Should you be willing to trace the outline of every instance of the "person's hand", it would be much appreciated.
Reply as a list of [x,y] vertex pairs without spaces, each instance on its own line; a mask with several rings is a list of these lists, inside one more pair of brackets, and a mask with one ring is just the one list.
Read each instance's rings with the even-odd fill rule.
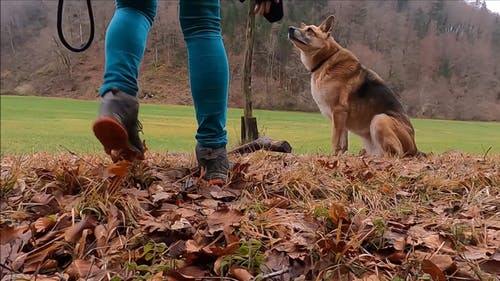
[[257,1],[257,2],[254,9],[254,13],[260,15],[268,14],[270,11],[271,6],[271,2],[274,1],[275,3],[279,3],[281,1],[279,0],[265,0],[263,1]]

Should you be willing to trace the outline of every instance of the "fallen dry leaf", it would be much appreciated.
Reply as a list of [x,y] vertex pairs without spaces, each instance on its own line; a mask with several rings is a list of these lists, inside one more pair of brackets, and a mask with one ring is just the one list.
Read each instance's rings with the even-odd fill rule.
[[240,267],[233,266],[229,269],[229,273],[233,276],[240,281],[249,281],[253,279],[254,277],[247,269]]
[[226,244],[229,244],[239,242],[239,240],[238,236],[233,233],[234,232],[234,228],[232,226],[228,226],[223,229],[223,233],[225,238]]
[[128,172],[128,169],[131,163],[129,161],[123,160],[113,164],[107,168],[107,172],[112,175],[114,175],[122,177],[126,176]]
[[169,200],[175,197],[175,193],[163,192],[157,192],[159,193],[155,193],[152,197],[153,197],[153,203],[161,202],[162,201]]
[[179,208],[175,210],[175,213],[180,215],[183,218],[193,217],[199,214],[198,213],[198,212],[194,210],[186,208]]
[[188,220],[184,218],[180,218],[180,219],[174,222],[170,227],[171,230],[180,230],[187,231],[192,233],[196,232],[194,228]]
[[92,227],[96,225],[96,218],[92,216],[84,216],[81,221],[78,222],[73,225],[66,230],[65,233],[64,237],[65,241],[70,242],[74,242],[78,241],[81,237],[82,233],[84,229]]
[[214,191],[210,192],[210,195],[213,197],[211,198],[222,200],[228,200],[236,198],[236,195],[233,193],[227,190],[222,190],[218,191]]
[[0,229],[0,244],[5,244],[9,243],[14,240],[19,238],[23,233],[29,229],[29,225],[23,225],[25,226],[16,227],[6,226],[2,226]]
[[92,272],[96,271],[97,267],[87,260],[77,259],[75,259],[67,269],[66,272],[71,278],[81,278],[92,277]]
[[239,242],[234,242],[230,244],[229,244],[225,247],[209,247],[209,252],[210,252],[214,255],[220,257],[220,256],[224,256],[232,254],[239,248],[240,244]]
[[7,280],[11,281],[10,280],[35,281],[62,281],[62,278],[55,276],[48,276],[45,274],[37,274],[36,277],[32,274],[13,274],[8,276],[9,279],[2,279],[2,281]]
[[479,207],[472,205],[474,206],[470,206],[466,211],[461,213],[462,216],[466,218],[479,218],[481,213],[481,209]]
[[285,208],[289,206],[290,202],[288,199],[280,197],[275,197],[271,198],[267,198],[263,200],[264,205],[271,208]]
[[446,278],[442,270],[431,261],[429,260],[423,260],[422,263],[422,271],[430,275],[431,276],[433,281],[446,281]]
[[383,237],[388,240],[388,243],[392,244],[392,245],[396,251],[400,251],[404,250],[406,243],[406,235],[396,232],[388,230],[384,232]]
[[408,234],[407,239],[407,243],[413,246],[418,246],[423,245],[429,248],[434,250],[440,247],[442,242],[441,238],[439,234],[435,232],[425,230],[422,226],[412,226],[407,233]]
[[345,209],[344,205],[337,203],[332,203],[332,204],[329,210],[330,217],[334,223],[338,224],[341,219],[342,219],[345,221],[349,221],[349,216]]
[[493,275],[500,276],[500,261],[496,260],[487,260],[487,261],[480,263],[479,266],[481,269],[482,270],[488,273],[495,274]]
[[225,257],[223,256],[219,256],[214,263],[213,269],[216,274],[220,276],[222,274],[221,269],[221,265],[224,260]]
[[198,278],[201,278],[207,276],[207,271],[203,270],[196,266],[190,265],[185,267],[184,267],[170,273],[169,272],[169,276],[171,276],[177,279],[178,280],[198,280]]
[[100,256],[103,256],[104,250],[104,248],[108,241],[107,236],[108,238],[109,233],[105,225],[100,224],[96,226],[94,230],[94,235],[96,239],[97,247],[98,251],[100,252]]
[[390,262],[398,264],[401,264],[406,260],[407,254],[403,252],[394,252],[387,256],[387,258]]
[[472,260],[472,261],[486,259],[492,251],[488,249],[477,247],[471,246],[467,246],[466,245],[465,250],[462,254],[465,259]]
[[21,221],[26,220],[32,217],[32,215],[26,212],[22,211],[14,211],[8,216],[12,219],[15,220],[19,220]]
[[203,247],[203,245],[199,245],[195,240],[188,240],[185,245],[186,251],[186,253],[196,253],[200,252]]
[[374,274],[369,274],[371,275],[364,276],[361,278],[357,278],[355,277],[351,280],[356,281],[378,281],[380,280],[378,276]]
[[337,160],[331,161],[333,162],[322,160],[324,159],[318,159],[318,162],[324,167],[329,169],[333,169],[339,166],[339,161]]
[[159,271],[161,272],[158,272],[151,277],[146,280],[150,281],[162,281],[164,280],[163,271]]
[[497,248],[496,250],[490,258],[491,260],[500,261],[500,248]]
[[165,232],[170,230],[170,223],[156,221],[155,218],[148,217],[143,219],[139,222],[141,226],[142,226],[144,231],[153,232]]
[[394,195],[394,193],[395,193],[393,188],[389,185],[385,183],[383,185],[382,183],[381,189],[383,192],[389,195]]
[[[16,270],[23,266],[23,273],[29,273],[33,272],[38,271],[43,264],[47,257],[51,255],[56,251],[63,247],[63,243],[59,242],[55,242],[44,248],[40,248],[32,253],[26,254],[26,256],[23,255],[19,257],[13,263],[13,268]],[[15,269],[14,267],[15,264]]]
[[236,225],[240,222],[242,215],[240,211],[229,209],[217,211],[208,216],[207,222],[209,229],[209,233],[213,234],[218,231],[223,231],[224,228]]
[[443,255],[435,254],[430,259],[440,270],[444,272],[449,270],[452,271],[454,270],[452,270],[455,266],[455,265],[451,256],[447,255]]
[[51,227],[55,225],[56,221],[52,218],[48,217],[39,217],[34,223],[35,232],[38,233],[43,232],[47,230]]

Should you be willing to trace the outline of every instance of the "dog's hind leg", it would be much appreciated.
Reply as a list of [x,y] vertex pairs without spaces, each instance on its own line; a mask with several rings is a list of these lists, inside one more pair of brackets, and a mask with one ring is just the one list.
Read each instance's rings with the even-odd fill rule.
[[404,155],[403,145],[398,137],[398,125],[393,118],[386,114],[379,114],[374,116],[370,124],[370,131],[371,139],[373,144],[376,148],[377,152],[375,154],[379,156],[388,155],[396,155],[400,156]]
[[398,122],[396,129],[396,133],[400,142],[401,142],[403,149],[403,154],[406,156],[413,156],[419,154],[419,153],[416,146],[415,139],[415,135],[414,130],[411,124],[407,124],[402,122]]

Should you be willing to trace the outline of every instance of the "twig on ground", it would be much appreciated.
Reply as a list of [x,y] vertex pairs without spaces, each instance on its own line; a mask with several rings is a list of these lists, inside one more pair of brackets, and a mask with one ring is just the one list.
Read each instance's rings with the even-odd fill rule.
[[486,160],[487,154],[491,151],[492,147],[491,145],[485,152],[483,155],[483,160]]
[[262,275],[258,275],[255,277],[251,279],[251,281],[258,280],[263,280],[261,279],[269,278],[284,274],[284,273],[288,272],[289,269],[284,269],[277,271]]
[[258,150],[266,150],[270,151],[287,153],[291,153],[292,149],[291,145],[285,140],[281,141],[274,141],[267,137],[260,137],[253,141],[243,145],[239,146],[228,152],[229,153],[237,153],[241,154],[254,152]]

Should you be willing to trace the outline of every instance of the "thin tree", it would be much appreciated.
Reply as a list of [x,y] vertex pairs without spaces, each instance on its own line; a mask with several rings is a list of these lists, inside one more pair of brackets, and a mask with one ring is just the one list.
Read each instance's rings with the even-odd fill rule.
[[244,109],[244,116],[241,117],[241,143],[247,143],[257,139],[259,134],[258,135],[257,121],[255,117],[253,117],[252,100],[252,89],[251,85],[252,77],[252,69],[253,47],[254,43],[255,15],[254,10],[255,0],[248,0],[248,13],[246,29],[246,36],[244,64],[242,87],[243,89],[245,106]]

